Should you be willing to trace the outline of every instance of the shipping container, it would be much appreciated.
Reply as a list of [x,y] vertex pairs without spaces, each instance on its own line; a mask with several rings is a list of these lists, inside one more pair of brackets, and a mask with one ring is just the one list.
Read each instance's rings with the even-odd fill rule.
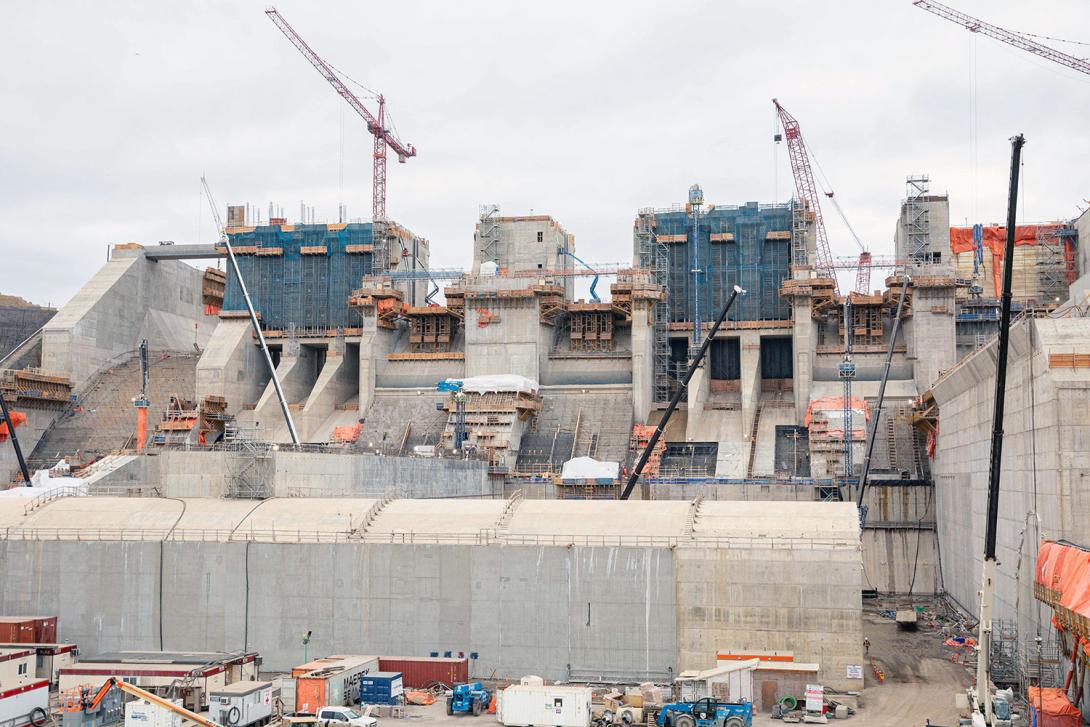
[[403,682],[403,675],[399,672],[390,672],[380,671],[363,677],[360,681],[360,704],[390,705],[399,703],[404,693]]
[[469,681],[469,658],[390,656],[379,657],[379,669],[388,672],[401,672],[403,676],[403,684],[405,688],[423,688],[434,682],[440,682],[448,686]]
[[[182,718],[180,714],[155,704],[138,699],[125,704],[125,727],[182,727]],[[180,705],[180,700],[172,700],[174,704]]]
[[26,617],[0,617],[0,642],[26,644],[35,642],[35,619]]
[[[311,714],[323,706],[351,706],[359,703],[360,679],[367,674],[372,674],[380,670],[378,658],[373,656],[354,656],[334,655],[293,669],[296,683],[296,713]],[[310,672],[298,673],[304,668],[311,668]]]
[[49,682],[45,680],[31,680],[11,686],[0,687],[0,725],[7,727],[22,727],[31,724],[31,717],[45,721],[48,715],[49,699]]
[[268,722],[273,712],[273,690],[272,683],[267,681],[240,681],[210,692],[210,713],[219,715],[214,720],[229,727],[246,727],[250,725],[261,725]]
[[497,720],[507,727],[588,727],[591,719],[592,690],[588,687],[562,686],[512,685],[503,690],[499,695],[497,707]]

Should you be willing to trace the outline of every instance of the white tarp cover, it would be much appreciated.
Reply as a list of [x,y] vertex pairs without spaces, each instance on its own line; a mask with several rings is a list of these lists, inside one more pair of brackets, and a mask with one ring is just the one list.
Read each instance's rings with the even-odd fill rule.
[[538,383],[524,376],[512,374],[502,375],[485,375],[460,379],[447,379],[448,382],[462,381],[462,391],[472,393],[513,392],[520,393],[535,393],[538,388]]
[[565,462],[562,469],[561,478],[565,480],[610,479],[616,479],[619,471],[619,462],[599,461],[589,457],[577,457]]
[[[47,493],[58,488],[67,487],[74,487],[79,489],[81,493],[86,494],[87,483],[84,479],[66,476],[50,476],[51,470],[41,469],[34,472],[31,478],[31,486],[15,486],[6,490],[0,490],[0,497],[31,498]],[[70,471],[66,463],[62,460],[51,471],[56,472],[63,472]]]
[[479,273],[482,275],[498,275],[499,267],[494,261],[484,261],[479,268]]

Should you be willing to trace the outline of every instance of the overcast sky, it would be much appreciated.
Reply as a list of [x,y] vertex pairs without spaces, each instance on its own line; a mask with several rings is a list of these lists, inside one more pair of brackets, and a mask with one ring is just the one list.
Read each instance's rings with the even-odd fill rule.
[[[479,204],[498,203],[505,214],[550,213],[576,236],[578,252],[591,262],[630,260],[632,220],[637,208],[681,202],[694,181],[715,204],[787,201],[794,190],[785,148],[774,145],[774,95],[793,113],[852,224],[875,254],[892,254],[892,234],[907,174],[929,173],[934,191],[949,191],[953,223],[1003,219],[1011,134],[1025,132],[1024,222],[1075,217],[1090,195],[1090,78],[965,30],[899,0],[680,2],[313,2],[281,0],[277,8],[321,56],[360,83],[385,93],[396,128],[420,153],[406,165],[390,164],[388,215],[431,240],[433,267],[467,267]],[[264,2],[55,2],[7,4],[0,36],[0,250],[4,259],[0,291],[59,306],[72,296],[104,261],[109,243],[211,242],[215,227],[198,179],[206,172],[219,204],[276,202],[295,220],[301,199],[315,207],[319,221],[335,221],[342,198],[353,218],[371,215],[371,140],[364,125],[266,17]],[[1090,42],[1090,4],[1084,0],[950,0],[958,9],[1011,29]],[[832,208],[825,210],[835,255],[858,251]],[[1078,56],[1090,55],[1090,46],[1053,44]],[[973,135],[970,98],[978,99]]]

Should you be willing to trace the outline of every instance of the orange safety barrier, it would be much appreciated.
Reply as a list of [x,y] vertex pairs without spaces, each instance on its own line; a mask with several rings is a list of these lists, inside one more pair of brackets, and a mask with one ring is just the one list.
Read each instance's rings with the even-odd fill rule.
[[[13,427],[17,429],[17,428],[26,423],[26,415],[21,412],[9,409],[9,416],[12,422]],[[9,431],[6,422],[0,417],[0,442],[4,442],[8,439]]]

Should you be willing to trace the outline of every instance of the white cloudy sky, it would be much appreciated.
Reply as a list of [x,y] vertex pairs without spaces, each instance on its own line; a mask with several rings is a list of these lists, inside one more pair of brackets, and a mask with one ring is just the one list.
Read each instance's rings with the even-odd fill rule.
[[[550,213],[576,235],[579,250],[589,261],[621,261],[631,256],[631,221],[637,208],[680,202],[693,181],[703,185],[707,199],[722,204],[788,199],[793,188],[785,150],[774,147],[773,95],[794,113],[855,228],[876,253],[888,253],[906,174],[929,172],[936,190],[949,191],[954,222],[1003,219],[1010,135],[1025,132],[1024,220],[1074,217],[1090,195],[1090,78],[971,33],[912,6],[911,0],[737,0],[730,2],[316,2],[281,0],[278,9],[323,57],[361,83],[386,93],[397,128],[420,156],[390,169],[388,214],[432,241],[433,266],[466,266],[479,204],[497,202],[506,213]],[[205,171],[220,203],[275,201],[297,218],[300,199],[315,207],[319,220],[335,221],[342,190],[351,217],[370,216],[370,139],[363,125],[264,15],[260,1],[125,1],[8,3],[0,27],[0,243],[3,262],[0,291],[55,304],[64,303],[102,263],[110,242],[211,242],[214,224],[198,183]],[[1090,42],[1090,5],[1084,0],[949,0],[964,11],[1022,31]],[[856,250],[832,209],[826,209],[835,255]],[[976,134],[971,134],[970,97],[976,88]],[[1090,55],[1090,46],[1057,45],[1077,55]],[[972,140],[980,158],[973,173]]]

